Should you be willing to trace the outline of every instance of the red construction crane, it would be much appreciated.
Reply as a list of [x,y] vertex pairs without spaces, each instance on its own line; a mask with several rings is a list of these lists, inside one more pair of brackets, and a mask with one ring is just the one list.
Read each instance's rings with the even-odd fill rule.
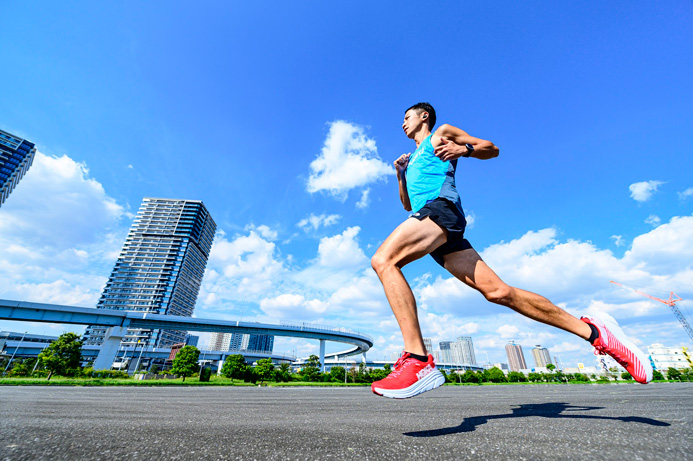
[[680,301],[684,300],[672,291],[670,294],[669,299],[661,299],[617,282],[611,281],[614,284],[643,296],[663,303],[669,306],[691,339],[693,341],[693,330],[685,317],[681,312],[676,305],[676,301]]

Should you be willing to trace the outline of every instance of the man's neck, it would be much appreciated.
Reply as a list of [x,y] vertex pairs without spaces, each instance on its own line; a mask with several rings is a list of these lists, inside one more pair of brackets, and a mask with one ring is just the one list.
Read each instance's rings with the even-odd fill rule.
[[420,145],[431,133],[429,129],[427,124],[423,124],[418,132],[416,132],[414,138],[417,147],[417,149]]

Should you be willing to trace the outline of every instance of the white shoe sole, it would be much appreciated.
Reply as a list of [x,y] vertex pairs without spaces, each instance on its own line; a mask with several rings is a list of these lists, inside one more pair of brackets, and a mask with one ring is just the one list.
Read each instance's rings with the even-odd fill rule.
[[651,365],[648,358],[627,336],[616,322],[607,316],[599,317],[599,318],[618,340],[626,347],[630,350],[641,363],[646,375],[646,383],[648,383],[652,380],[653,372]]
[[445,381],[444,377],[437,368],[415,383],[408,387],[403,389],[389,389],[373,388],[376,393],[389,398],[402,399],[409,398],[430,390],[434,389],[443,385]]

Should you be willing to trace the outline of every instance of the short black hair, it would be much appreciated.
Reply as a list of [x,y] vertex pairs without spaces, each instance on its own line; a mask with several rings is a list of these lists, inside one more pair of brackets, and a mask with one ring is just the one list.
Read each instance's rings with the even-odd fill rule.
[[427,121],[430,130],[431,132],[436,122],[436,115],[435,110],[430,103],[424,102],[420,102],[408,108],[405,112],[405,114],[410,110],[414,109],[419,114],[424,111],[429,114]]

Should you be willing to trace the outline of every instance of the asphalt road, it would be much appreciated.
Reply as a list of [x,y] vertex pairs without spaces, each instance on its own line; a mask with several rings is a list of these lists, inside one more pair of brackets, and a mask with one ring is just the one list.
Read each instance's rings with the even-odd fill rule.
[[677,460],[693,459],[693,383],[662,384],[486,386],[444,387],[408,400],[390,400],[371,394],[369,388],[115,387],[0,387],[0,459],[19,460],[60,459],[402,459],[476,459]]

